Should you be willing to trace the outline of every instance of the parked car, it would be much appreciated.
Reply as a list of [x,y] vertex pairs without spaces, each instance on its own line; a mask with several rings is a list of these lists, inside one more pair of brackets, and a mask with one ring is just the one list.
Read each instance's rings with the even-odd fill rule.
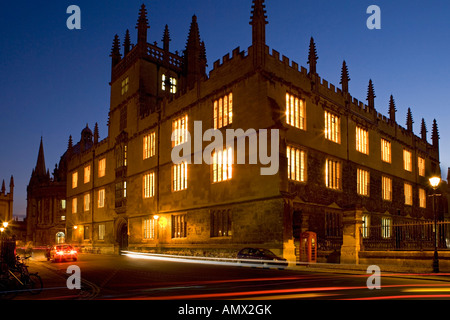
[[78,256],[78,252],[70,245],[66,244],[59,244],[51,247],[50,251],[48,255],[47,259],[53,261],[65,261],[70,260],[77,261]]
[[287,268],[288,264],[287,260],[276,255],[271,251],[267,249],[259,248],[245,248],[240,250],[237,256],[238,262],[243,263],[253,263],[262,264],[266,267],[271,266],[275,266],[281,269]]

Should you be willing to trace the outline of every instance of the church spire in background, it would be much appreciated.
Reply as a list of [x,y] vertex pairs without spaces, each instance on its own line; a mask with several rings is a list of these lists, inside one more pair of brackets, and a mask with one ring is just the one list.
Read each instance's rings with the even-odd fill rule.
[[36,175],[39,176],[46,176],[47,172],[45,161],[43,145],[43,140],[41,136],[41,138],[40,145],[38,155],[35,171]]

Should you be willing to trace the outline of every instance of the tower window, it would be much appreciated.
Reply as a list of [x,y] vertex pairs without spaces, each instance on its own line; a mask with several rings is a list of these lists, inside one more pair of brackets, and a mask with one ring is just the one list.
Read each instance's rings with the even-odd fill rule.
[[122,96],[126,93],[128,92],[129,86],[129,79],[128,77],[123,80],[121,86],[122,84]]
[[162,75],[162,90],[164,91],[168,91],[173,94],[175,94],[177,91],[177,80],[176,78],[164,75]]

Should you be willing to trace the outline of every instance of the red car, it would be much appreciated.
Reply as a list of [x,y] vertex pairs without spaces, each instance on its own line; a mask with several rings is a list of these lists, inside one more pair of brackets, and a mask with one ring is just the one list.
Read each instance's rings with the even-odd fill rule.
[[76,250],[70,245],[65,244],[61,244],[59,245],[55,245],[51,248],[48,260],[55,261],[66,261],[68,260],[77,261],[78,254]]

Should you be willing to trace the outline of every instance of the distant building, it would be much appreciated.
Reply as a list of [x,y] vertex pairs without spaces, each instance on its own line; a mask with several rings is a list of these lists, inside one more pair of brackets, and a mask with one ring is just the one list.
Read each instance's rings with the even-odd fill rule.
[[51,245],[57,243],[65,243],[65,236],[66,184],[66,175],[64,161],[64,157],[62,157],[59,167],[56,165],[52,178],[45,164],[43,142],[41,138],[36,166],[33,170],[31,176],[27,189],[27,215],[25,220],[27,225],[26,237],[26,241],[31,243],[35,246]]
[[[234,256],[239,249],[246,246],[266,247],[290,259],[298,258],[299,241],[302,231],[316,232],[320,260],[327,261],[331,255],[351,255],[355,249],[343,245],[348,224],[380,227],[387,231],[393,224],[428,220],[433,218],[428,179],[432,174],[440,175],[438,123],[433,123],[431,143],[427,142],[427,130],[423,121],[420,138],[413,133],[412,111],[408,111],[406,129],[397,123],[394,97],[389,101],[389,118],[376,111],[374,84],[369,80],[367,105],[352,97],[349,92],[350,77],[346,63],[342,64],[341,89],[320,78],[317,68],[318,58],[315,41],[311,38],[308,61],[309,71],[268,47],[265,40],[266,16],[264,0],[253,0],[250,24],[252,28],[252,43],[246,52],[237,48],[214,63],[208,76],[205,43],[201,41],[197,17],[193,16],[185,49],[182,55],[170,52],[170,39],[168,27],[163,32],[162,47],[147,42],[148,23],[145,6],[141,6],[137,26],[137,43],[132,46],[128,30],[123,43],[123,52],[118,35],[114,38],[112,50],[111,95],[107,137],[100,141],[97,126],[94,134],[86,127],[76,148],[69,143],[67,158],[67,240],[86,248],[116,253],[122,249],[188,254]],[[260,169],[268,166],[248,163],[253,154],[245,153],[246,164],[237,164],[236,156],[225,142],[219,151],[211,155],[212,164],[174,163],[170,155],[174,147],[189,142],[183,133],[172,136],[175,129],[186,129],[194,136],[194,121],[202,121],[201,135],[211,127],[224,135],[227,129],[241,129],[249,134],[245,140],[260,139],[259,129],[279,129],[278,149],[270,150],[278,155],[279,169],[275,175],[261,175]],[[208,143],[203,142],[199,150],[204,151]],[[234,148],[238,143],[236,138],[231,141]]]
[[0,224],[4,222],[11,222],[13,217],[13,213],[14,191],[14,181],[13,176],[11,176],[10,181],[9,187],[10,187],[9,193],[6,193],[6,189],[5,182],[4,179],[1,186],[0,195]]

